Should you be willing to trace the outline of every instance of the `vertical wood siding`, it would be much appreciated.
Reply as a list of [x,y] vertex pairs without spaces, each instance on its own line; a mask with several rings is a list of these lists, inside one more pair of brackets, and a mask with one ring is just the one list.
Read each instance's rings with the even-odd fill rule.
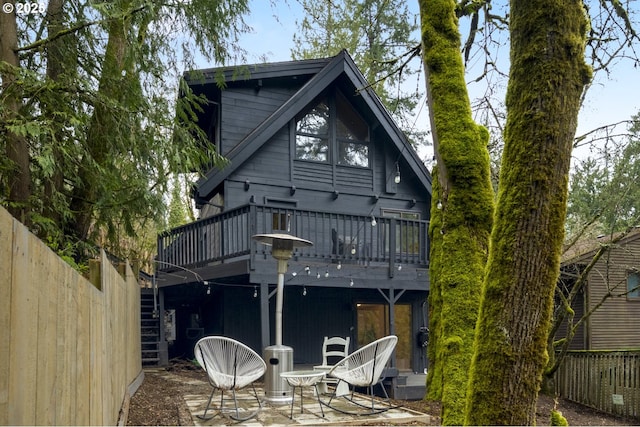
[[140,327],[140,289],[133,271],[127,266],[124,279],[102,253],[100,290],[75,271],[0,207],[0,340],[3,344],[0,348],[0,425],[115,425],[127,388],[141,372]]

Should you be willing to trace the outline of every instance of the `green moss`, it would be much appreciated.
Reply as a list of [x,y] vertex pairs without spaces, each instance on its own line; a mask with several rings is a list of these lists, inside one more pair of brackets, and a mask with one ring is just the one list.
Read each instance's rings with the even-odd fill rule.
[[440,286],[440,274],[443,265],[440,257],[442,242],[442,211],[438,208],[441,196],[438,176],[438,169],[436,165],[432,172],[432,192],[431,215],[429,228],[430,250],[430,281],[429,304],[429,323],[430,335],[427,350],[429,365],[426,381],[427,389],[425,400],[440,400],[442,396],[442,373],[443,359],[436,354],[441,334],[441,326],[440,317],[442,301]]
[[562,242],[571,147],[586,69],[584,63],[584,16],[581,1],[544,0],[540,2],[511,2],[511,67],[507,98],[508,115],[497,205],[478,321],[465,421],[473,425],[529,425],[535,423],[535,403],[548,360],[547,343]]
[[550,419],[551,417],[551,426],[568,426],[569,424],[567,420],[562,414],[563,413],[555,409],[551,411]]
[[[456,3],[452,0],[420,0],[422,38],[432,121],[439,164],[437,177],[434,181],[434,202],[432,206],[430,277],[431,284],[430,307],[431,324],[437,334],[429,355],[436,358],[432,365],[433,371],[428,378],[428,398],[435,398],[441,393],[443,424],[458,425],[463,422],[464,404],[481,286],[488,249],[488,240],[493,216],[493,192],[490,180],[490,167],[487,149],[488,132],[473,121],[466,85],[460,49],[460,39],[455,11]],[[441,202],[442,208],[438,210],[437,201]]]

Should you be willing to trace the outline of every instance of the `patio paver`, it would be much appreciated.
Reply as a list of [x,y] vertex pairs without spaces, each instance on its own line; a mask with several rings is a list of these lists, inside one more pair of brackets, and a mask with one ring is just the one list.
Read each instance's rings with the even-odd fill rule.
[[[254,418],[242,422],[238,422],[225,415],[218,413],[217,409],[220,402],[220,394],[218,390],[215,394],[208,414],[216,414],[211,420],[202,420],[196,416],[204,414],[209,394],[191,394],[183,396],[196,426],[219,426],[228,425],[251,426],[288,425],[320,425],[324,426],[339,425],[383,424],[388,425],[413,422],[425,425],[430,424],[431,419],[430,415],[418,412],[408,408],[398,407],[375,415],[357,415],[345,414],[324,405],[323,408],[325,416],[322,416],[317,400],[311,388],[304,390],[304,412],[300,414],[300,395],[296,392],[293,419],[289,418],[291,407],[290,403],[276,404],[262,401],[262,408]],[[253,411],[259,407],[249,387],[236,393],[239,406],[244,410]],[[331,402],[332,406],[347,411],[354,412],[361,408],[339,397]],[[231,393],[225,393],[225,409],[233,411],[233,401]],[[360,403],[364,405],[370,405],[370,397],[356,393],[354,397]],[[160,375],[170,380],[185,381],[170,372],[164,372]],[[259,397],[264,395],[263,388],[255,387]],[[199,385],[207,383],[194,379],[190,384]],[[325,403],[329,401],[329,396],[325,395],[320,399]],[[376,406],[383,406],[384,402],[376,399]]]

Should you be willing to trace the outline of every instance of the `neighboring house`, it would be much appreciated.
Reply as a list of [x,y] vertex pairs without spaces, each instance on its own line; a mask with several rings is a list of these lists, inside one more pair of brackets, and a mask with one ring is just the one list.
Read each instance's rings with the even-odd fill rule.
[[[400,337],[393,363],[398,369],[421,372],[427,367],[419,333],[427,324],[426,302],[429,288],[428,267],[429,244],[427,239],[431,196],[431,175],[345,51],[331,58],[255,65],[248,67],[248,76],[234,77],[234,68],[201,70],[202,77],[187,79],[194,93],[206,95],[210,102],[199,116],[199,126],[208,132],[212,145],[231,162],[223,169],[212,169],[198,182],[193,195],[202,212],[199,221],[163,233],[158,240],[159,273],[157,282],[164,310],[175,316],[175,338],[169,348],[169,357],[191,354],[195,340],[203,335],[218,334],[236,338],[260,352],[274,341],[274,312],[277,271],[269,247],[251,240],[253,234],[283,232],[312,241],[314,246],[295,251],[289,263],[285,281],[283,320],[283,343],[294,348],[294,364],[320,364],[323,336],[351,336],[351,351],[381,336],[394,333]],[[226,83],[223,90],[215,82],[222,74]]]
[[[637,324],[640,319],[640,228],[636,227],[621,238],[621,233],[604,236],[588,241],[581,241],[564,253],[559,284],[570,290],[579,276],[592,261],[601,247],[606,249],[586,277],[586,284],[572,306],[575,312],[575,321],[601,303],[606,295],[611,295],[587,319],[583,327],[578,330],[570,348],[576,350],[615,350],[640,348],[640,331]],[[564,336],[563,328],[557,336]]]

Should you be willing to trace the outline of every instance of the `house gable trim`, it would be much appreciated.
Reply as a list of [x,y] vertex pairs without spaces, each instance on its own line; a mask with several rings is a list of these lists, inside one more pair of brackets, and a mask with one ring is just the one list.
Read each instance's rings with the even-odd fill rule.
[[343,59],[337,56],[320,72],[312,78],[297,92],[279,108],[259,125],[236,146],[231,150],[227,156],[230,162],[228,166],[221,170],[213,170],[202,180],[197,185],[199,198],[208,198],[217,186],[240,166],[277,132],[289,123],[299,111],[315,98],[344,71],[340,65]]
[[346,54],[345,61],[349,66],[344,68],[348,77],[355,83],[357,82],[361,88],[365,88],[360,93],[366,103],[374,114],[386,133],[390,136],[396,147],[405,158],[412,171],[420,180],[431,194],[431,177],[426,168],[413,149],[410,149],[409,144],[404,135],[389,115],[379,99],[368,85],[366,81],[351,58]]
[[197,183],[196,198],[201,199],[208,199],[216,188],[246,161],[279,130],[288,125],[292,119],[341,75],[345,74],[356,87],[365,88],[360,93],[363,99],[401,154],[407,161],[413,172],[420,180],[428,191],[431,192],[431,178],[428,172],[415,152],[411,149],[407,140],[395,124],[373,91],[368,86],[364,78],[347,52],[343,50],[338,54],[319,72],[304,85],[288,100],[279,108],[261,123],[235,147],[226,155],[230,162],[223,170],[214,169],[208,172],[206,176]]

